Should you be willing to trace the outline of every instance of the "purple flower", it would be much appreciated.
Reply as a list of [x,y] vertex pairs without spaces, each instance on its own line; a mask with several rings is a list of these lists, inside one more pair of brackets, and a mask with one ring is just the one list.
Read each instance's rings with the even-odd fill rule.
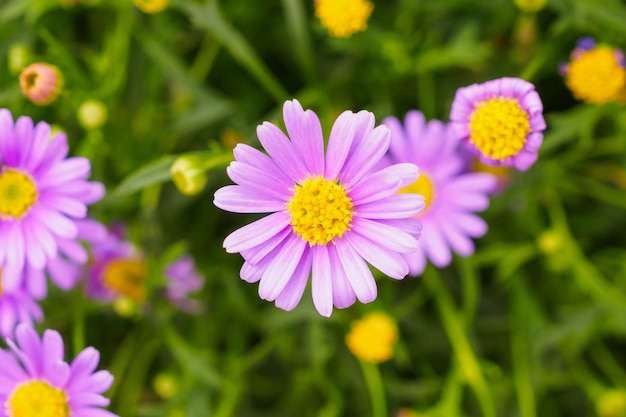
[[33,300],[27,292],[21,289],[15,291],[9,292],[4,289],[2,283],[2,272],[0,269],[0,337],[5,338],[12,338],[14,330],[17,324],[21,322],[32,325],[34,321],[41,321],[43,318],[43,312],[39,305]]
[[423,114],[417,111],[411,111],[405,116],[404,127],[399,120],[393,116],[382,121],[391,131],[391,144],[387,160],[389,164],[410,162],[417,165],[421,171],[418,180],[400,191],[420,194],[425,197],[425,209],[417,216],[423,227],[417,251],[404,255],[408,263],[411,275],[422,274],[428,258],[436,267],[443,267],[450,264],[453,251],[463,256],[470,256],[474,251],[474,245],[471,239],[483,236],[487,230],[487,223],[472,213],[486,209],[489,203],[488,194],[496,188],[497,181],[494,176],[484,173],[463,173],[466,162],[458,148],[459,143],[453,136],[449,127],[437,120],[426,123]]
[[106,370],[94,372],[99,362],[99,352],[91,346],[85,349],[69,364],[64,361],[64,343],[59,333],[52,330],[46,330],[41,339],[33,328],[26,324],[19,324],[16,330],[16,340],[7,339],[10,350],[0,350],[0,403],[4,407],[2,416],[41,416],[41,410],[45,410],[45,415],[63,417],[71,416],[90,417],[115,417],[116,415],[101,408],[109,404],[109,400],[100,395],[112,386],[113,376]]
[[342,309],[353,304],[357,298],[364,303],[373,301],[377,295],[376,283],[365,260],[392,278],[401,279],[408,274],[408,266],[402,255],[415,251],[421,226],[413,217],[423,208],[423,197],[416,195],[399,195],[397,190],[417,180],[418,168],[412,164],[399,164],[380,170],[374,169],[389,148],[390,132],[385,126],[374,127],[374,115],[366,111],[342,113],[332,127],[326,151],[320,122],[316,114],[310,110],[304,111],[297,99],[285,102],[283,110],[284,120],[289,137],[273,124],[266,122],[256,128],[258,137],[269,156],[247,145],[239,144],[234,150],[235,159],[226,170],[229,176],[237,185],[224,186],[215,193],[215,205],[224,210],[241,213],[272,213],[235,231],[225,239],[224,246],[229,253],[239,252],[245,260],[241,270],[241,278],[249,282],[259,282],[259,294],[262,299],[275,302],[280,309],[291,310],[300,302],[310,273],[313,303],[321,315],[330,316],[334,306]]
[[121,297],[125,297],[139,304],[143,303],[146,298],[146,291],[145,282],[147,278],[147,271],[143,253],[131,242],[126,239],[124,229],[113,228],[104,240],[92,245],[90,249],[91,260],[87,268],[86,292],[89,297],[106,302],[111,302]]
[[87,214],[87,206],[99,200],[104,195],[104,188],[101,183],[86,181],[90,173],[90,162],[85,158],[77,157],[67,158],[68,149],[66,136],[61,132],[50,138],[50,126],[42,121],[35,126],[29,117],[21,117],[14,123],[10,112],[4,108],[0,112],[0,265],[6,273],[5,286],[11,290],[24,286],[37,298],[45,296],[45,280],[41,280],[35,285],[26,278],[34,273],[43,276],[43,271],[50,261],[61,256],[86,262],[86,255],[77,240],[81,238],[89,240],[89,225],[83,224]]
[[458,89],[452,104],[450,118],[454,137],[466,143],[470,150],[480,157],[481,162],[486,164],[512,166],[521,171],[527,170],[538,158],[537,152],[543,141],[543,131],[546,127],[542,112],[543,106],[540,98],[531,83],[517,78],[502,78]]
[[204,284],[204,277],[197,272],[194,260],[191,256],[186,255],[181,257],[167,266],[164,272],[166,280],[166,296],[170,302],[182,310],[191,313],[199,312],[200,306],[197,301],[188,297],[190,293],[200,290]]

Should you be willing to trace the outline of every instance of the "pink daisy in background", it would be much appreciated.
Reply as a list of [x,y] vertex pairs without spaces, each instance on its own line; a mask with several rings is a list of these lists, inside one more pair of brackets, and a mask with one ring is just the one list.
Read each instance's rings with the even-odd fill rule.
[[412,164],[398,164],[379,170],[374,169],[389,148],[390,132],[384,125],[374,128],[375,120],[373,113],[344,111],[337,119],[331,130],[326,151],[320,121],[312,110],[305,111],[297,100],[285,101],[283,109],[284,120],[289,137],[273,124],[266,122],[256,128],[259,139],[269,156],[245,144],[239,144],[234,150],[235,160],[227,169],[228,176],[237,184],[223,187],[215,193],[214,204],[224,210],[240,213],[272,213],[231,233],[223,242],[228,253],[241,253],[245,261],[241,270],[241,278],[249,282],[259,282],[259,294],[262,299],[275,302],[280,309],[291,310],[300,302],[310,274],[313,303],[321,315],[330,316],[334,307],[347,308],[357,299],[363,303],[372,302],[377,296],[376,283],[366,261],[390,277],[401,280],[410,271],[403,255],[415,251],[421,226],[413,218],[424,206],[423,197],[412,194],[397,194],[399,189],[417,180],[418,168]]
[[147,268],[144,254],[131,241],[127,240],[124,227],[118,227],[111,228],[105,240],[92,245],[90,249],[91,259],[87,267],[86,293],[90,297],[99,301],[112,302],[120,298],[124,298],[130,300],[138,305],[143,303],[147,296],[146,284],[147,274]]
[[164,271],[164,275],[166,280],[166,286],[165,293],[168,300],[180,309],[189,313],[196,313],[200,312],[201,307],[199,302],[189,297],[191,293],[198,291],[204,286],[204,277],[197,272],[195,263],[192,257],[188,255],[184,255],[167,266]]
[[501,78],[494,80],[458,89],[451,107],[450,122],[454,137],[466,143],[470,150],[480,157],[481,162],[491,165],[512,166],[521,171],[527,170],[537,160],[537,153],[543,141],[543,131],[546,127],[542,112],[543,106],[540,98],[532,84],[519,78]]
[[93,228],[80,226],[87,213],[87,206],[101,199],[105,190],[101,183],[87,181],[90,174],[90,162],[85,158],[79,157],[67,158],[68,151],[67,138],[62,132],[51,138],[49,124],[41,122],[34,126],[31,118],[21,117],[14,123],[10,112],[4,108],[0,112],[0,266],[3,270],[4,286],[11,291],[21,287],[28,288],[32,295],[38,298],[45,296],[45,279],[40,279],[35,285],[26,278],[33,274],[43,276],[43,271],[49,261],[57,258],[59,254],[82,261],[87,260],[75,239],[82,238],[87,240],[98,238],[90,235]]
[[10,350],[0,350],[0,402],[3,406],[3,415],[10,417],[34,416],[75,417],[115,417],[116,415],[101,408],[109,405],[109,400],[101,395],[111,387],[114,377],[106,370],[95,371],[99,361],[99,352],[91,346],[85,349],[69,364],[64,361],[64,346],[62,338],[58,332],[46,329],[41,339],[33,328],[25,323],[17,326],[15,341],[7,339]]
[[0,269],[0,337],[5,338],[12,338],[15,327],[20,322],[32,325],[34,321],[41,321],[43,318],[43,312],[41,308],[30,296],[26,291],[20,289],[9,292],[4,289],[2,283],[2,272]]
[[387,164],[406,163],[414,163],[420,168],[420,175],[418,180],[399,191],[420,194],[425,197],[425,208],[417,216],[423,227],[417,250],[404,256],[409,266],[411,275],[420,275],[425,268],[428,258],[436,267],[444,267],[451,263],[453,251],[462,256],[468,256],[474,253],[474,245],[471,239],[483,236],[487,230],[487,224],[473,213],[487,209],[489,202],[489,195],[496,187],[497,181],[494,176],[484,173],[465,173],[466,160],[459,152],[459,141],[451,134],[450,127],[437,120],[433,120],[427,123],[422,113],[418,111],[411,111],[405,116],[404,125],[395,117],[386,118],[383,122],[391,130],[391,145],[386,160]]

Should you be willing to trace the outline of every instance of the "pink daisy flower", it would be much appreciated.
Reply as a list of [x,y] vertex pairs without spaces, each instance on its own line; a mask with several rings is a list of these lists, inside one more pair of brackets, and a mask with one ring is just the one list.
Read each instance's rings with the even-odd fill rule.
[[5,338],[12,338],[14,330],[17,324],[21,322],[32,325],[34,321],[41,321],[43,318],[43,312],[41,308],[30,296],[27,292],[21,289],[13,292],[7,292],[2,285],[2,272],[0,269],[0,337]]
[[305,111],[297,100],[285,102],[283,112],[288,137],[272,123],[266,122],[256,128],[258,137],[269,156],[245,144],[239,144],[234,150],[235,159],[226,170],[229,176],[237,185],[224,186],[215,193],[214,205],[224,210],[241,213],[272,213],[235,231],[225,239],[224,246],[229,253],[241,253],[245,261],[241,270],[241,278],[249,282],[259,282],[259,294],[262,299],[275,302],[280,309],[291,310],[300,302],[310,274],[313,302],[320,314],[330,316],[334,307],[347,308],[357,299],[364,303],[373,301],[377,295],[377,286],[366,261],[392,278],[401,279],[408,273],[408,266],[402,255],[416,250],[420,226],[413,218],[423,207],[422,196],[397,193],[399,189],[415,181],[419,173],[414,164],[399,164],[380,170],[374,169],[389,148],[390,132],[385,126],[374,127],[374,115],[366,111],[342,113],[335,122],[330,134],[326,151],[320,122],[316,114],[310,110]]
[[404,255],[408,263],[411,275],[418,275],[422,273],[429,259],[436,267],[445,267],[451,263],[453,251],[462,256],[470,256],[474,251],[474,245],[471,239],[483,236],[487,230],[487,224],[473,213],[487,209],[489,202],[489,195],[497,185],[497,180],[494,176],[484,173],[465,173],[466,160],[458,150],[459,143],[452,135],[449,127],[436,119],[427,123],[420,111],[411,111],[405,116],[404,125],[395,117],[386,118],[383,122],[391,131],[391,143],[387,160],[387,164],[404,163],[414,163],[420,168],[420,176],[416,181],[400,191],[421,194],[425,199],[425,209],[417,216],[423,227],[417,251]]
[[166,281],[166,296],[169,301],[180,309],[189,313],[196,313],[200,311],[200,306],[197,300],[189,298],[190,294],[199,290],[204,286],[204,277],[197,272],[195,263],[192,257],[188,255],[184,255],[166,267],[164,273]]
[[10,350],[0,350],[0,403],[4,407],[2,415],[9,417],[30,417],[39,416],[62,417],[76,416],[87,417],[116,417],[116,415],[101,408],[109,404],[109,400],[100,395],[112,386],[113,376],[106,370],[94,372],[99,362],[99,352],[91,346],[85,349],[69,364],[64,361],[64,343],[59,333],[52,330],[46,330],[41,339],[33,328],[26,324],[19,324],[16,330],[16,340],[7,339]]
[[49,125],[42,121],[35,126],[29,117],[21,117],[14,123],[10,112],[4,108],[0,112],[0,265],[5,273],[5,286],[9,289],[15,289],[25,285],[35,297],[45,296],[45,279],[36,284],[29,283],[27,277],[30,273],[43,275],[43,270],[49,262],[60,255],[85,261],[85,253],[76,239],[89,240],[98,236],[90,236],[94,225],[84,220],[87,214],[87,206],[99,200],[104,194],[104,188],[101,183],[86,181],[90,173],[90,162],[85,158],[77,157],[67,158],[68,149],[66,136],[61,132],[51,138]]
[[542,112],[544,107],[532,83],[517,78],[502,78],[458,89],[452,104],[450,116],[453,135],[467,144],[470,150],[480,157],[481,162],[486,164],[512,166],[521,171],[527,170],[537,160],[537,153],[543,141],[543,131],[546,127]]
[[116,227],[111,230],[105,240],[92,245],[90,249],[91,259],[87,269],[86,293],[91,298],[106,302],[112,302],[121,297],[127,298],[138,304],[144,303],[146,296],[146,286],[147,272],[144,254],[131,242],[126,239],[124,227]]

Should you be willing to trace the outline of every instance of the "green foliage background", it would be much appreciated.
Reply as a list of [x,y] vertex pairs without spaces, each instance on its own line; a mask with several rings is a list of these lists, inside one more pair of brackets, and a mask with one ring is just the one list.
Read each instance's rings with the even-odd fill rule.
[[[314,16],[312,0],[173,1],[166,11],[152,15],[143,14],[128,0],[87,0],[72,6],[56,0],[1,0],[0,5],[0,104],[14,113],[55,124],[67,132],[73,154],[91,158],[94,179],[106,183],[107,197],[91,209],[92,216],[107,224],[118,220],[128,225],[132,239],[148,252],[153,286],[161,282],[160,268],[186,248],[194,255],[207,283],[200,296],[205,312],[195,316],[177,312],[154,293],[149,309],[123,318],[110,308],[86,301],[79,289],[66,294],[55,290],[43,304],[47,319],[39,327],[59,329],[65,336],[71,356],[88,344],[102,351],[101,365],[115,374],[111,410],[121,416],[300,416],[394,416],[404,407],[423,416],[569,416],[594,416],[602,394],[615,388],[626,394],[626,109],[621,104],[591,105],[575,101],[556,70],[582,36],[626,48],[626,5],[618,0],[552,0],[538,13],[522,12],[511,0],[377,0],[367,30],[348,39],[332,39]],[[398,282],[380,276],[377,301],[334,312],[330,320],[317,315],[308,292],[294,312],[284,312],[259,299],[256,286],[239,280],[240,255],[227,255],[220,245],[227,233],[257,217],[224,213],[212,206],[212,192],[229,182],[224,171],[234,138],[256,146],[255,126],[267,119],[280,125],[282,102],[294,97],[319,114],[327,133],[336,115],[345,109],[374,111],[378,122],[390,114],[401,118],[412,108],[446,122],[456,88],[505,76],[518,76],[533,82],[544,102],[548,126],[538,162],[526,173],[514,173],[506,190],[495,197],[484,217],[491,227],[471,259],[456,258],[450,267]],[[398,320],[400,339],[393,360],[377,366],[358,363],[343,343],[352,321],[373,310],[383,310]],[[45,61],[60,67],[67,81],[61,97],[50,106],[37,107],[21,96],[17,74],[9,70],[8,53],[17,42],[33,51],[28,61]],[[192,197],[181,194],[171,183],[169,170],[175,155],[202,151],[213,164],[205,191]],[[102,100],[108,110],[108,121],[99,129],[84,129],[77,120],[77,108],[86,99]],[[154,380],[174,383],[169,398],[157,396]],[[626,416],[626,403],[620,413],[603,417]]]

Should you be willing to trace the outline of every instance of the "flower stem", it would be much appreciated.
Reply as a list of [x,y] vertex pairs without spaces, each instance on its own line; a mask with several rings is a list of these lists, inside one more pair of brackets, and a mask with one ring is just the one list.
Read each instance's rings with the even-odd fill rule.
[[436,270],[430,266],[423,274],[423,280],[434,296],[444,327],[460,366],[463,376],[474,392],[478,400],[482,415],[486,417],[495,417],[496,413],[492,397],[483,375],[477,358],[475,355],[464,330],[464,325],[455,308],[451,296],[444,285],[441,282]]
[[359,360],[360,365],[363,373],[366,385],[368,389],[371,401],[372,411],[372,417],[388,417],[387,410],[386,401],[384,388],[381,376],[377,365],[375,364]]
[[511,280],[512,286],[511,294],[512,298],[513,311],[511,315],[511,345],[513,365],[513,375],[517,394],[520,413],[521,417],[537,417],[536,411],[534,391],[532,383],[530,349],[528,329],[528,324],[530,320],[528,311],[530,303],[528,294],[523,281],[518,276],[513,276]]

